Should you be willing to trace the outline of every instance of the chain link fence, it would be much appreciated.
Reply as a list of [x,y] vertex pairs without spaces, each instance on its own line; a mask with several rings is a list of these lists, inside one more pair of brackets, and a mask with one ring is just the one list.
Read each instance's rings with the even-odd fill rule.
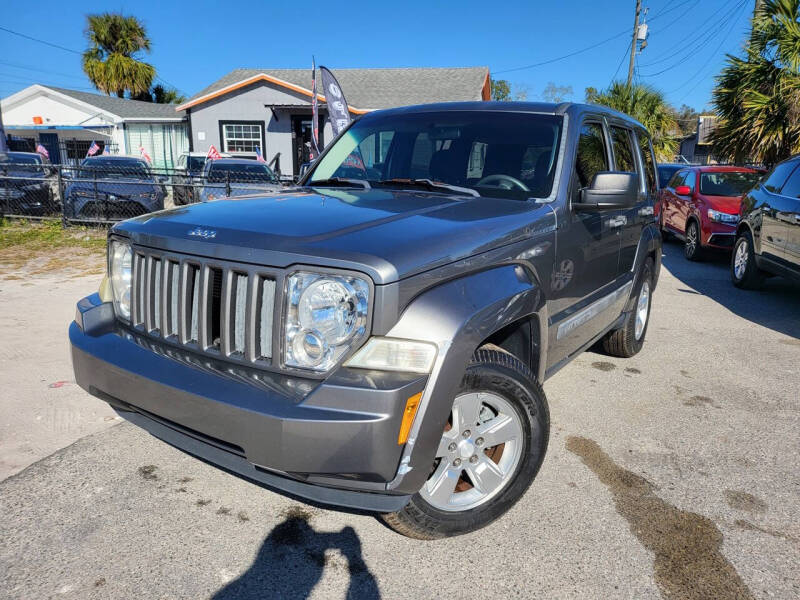
[[20,155],[14,152],[0,156],[0,216],[40,219],[61,219],[64,224],[90,224],[105,225],[167,208],[193,203],[254,194],[276,193],[286,186],[264,163],[245,159],[220,159],[200,170],[151,167],[145,160],[120,156],[100,156],[74,164],[53,165],[31,154]]

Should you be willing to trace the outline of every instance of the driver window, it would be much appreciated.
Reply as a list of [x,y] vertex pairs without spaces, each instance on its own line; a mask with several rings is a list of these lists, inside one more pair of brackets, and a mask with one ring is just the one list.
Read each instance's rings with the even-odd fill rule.
[[608,156],[607,149],[602,127],[599,123],[583,123],[578,141],[574,175],[577,182],[577,191],[589,187],[595,175],[600,172],[609,171]]

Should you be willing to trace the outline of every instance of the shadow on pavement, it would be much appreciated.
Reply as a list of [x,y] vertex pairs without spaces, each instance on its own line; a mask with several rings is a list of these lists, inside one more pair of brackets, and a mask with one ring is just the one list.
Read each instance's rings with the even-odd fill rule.
[[741,290],[733,286],[729,274],[730,254],[723,252],[708,253],[707,257],[702,262],[691,262],[684,257],[682,243],[675,241],[668,241],[663,244],[663,266],[673,275],[686,285],[689,289],[679,288],[679,291],[691,294],[699,293],[712,299],[729,309],[733,313],[745,319],[789,336],[800,339],[800,286],[784,278],[774,277],[767,279],[763,289],[753,291]]
[[381,598],[377,582],[363,560],[360,539],[353,528],[347,527],[336,533],[322,533],[315,531],[304,516],[291,516],[274,528],[263,543],[254,561],[247,571],[213,595],[213,600],[254,599],[276,598],[298,600],[308,598],[314,587],[322,577],[325,567],[340,568],[341,562],[335,562],[334,555],[328,550],[338,550],[347,561],[346,570],[349,580],[346,598],[372,600]]

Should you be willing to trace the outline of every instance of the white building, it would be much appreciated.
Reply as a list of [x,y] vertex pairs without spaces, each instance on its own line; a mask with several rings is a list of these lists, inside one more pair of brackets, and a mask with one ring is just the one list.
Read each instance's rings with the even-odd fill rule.
[[138,155],[143,146],[156,167],[172,167],[181,153],[190,149],[185,112],[175,110],[175,106],[126,99],[35,84],[1,100],[0,105],[4,126],[13,146],[27,146],[32,150],[38,142],[47,148],[52,163],[73,164],[83,159],[91,143],[95,140],[106,152]]

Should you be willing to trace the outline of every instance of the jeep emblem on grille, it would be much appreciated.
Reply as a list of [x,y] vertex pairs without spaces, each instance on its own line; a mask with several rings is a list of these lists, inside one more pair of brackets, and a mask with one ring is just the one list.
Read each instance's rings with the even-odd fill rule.
[[206,239],[211,239],[216,237],[217,231],[213,230],[198,228],[189,231],[187,235],[192,236],[200,237]]

